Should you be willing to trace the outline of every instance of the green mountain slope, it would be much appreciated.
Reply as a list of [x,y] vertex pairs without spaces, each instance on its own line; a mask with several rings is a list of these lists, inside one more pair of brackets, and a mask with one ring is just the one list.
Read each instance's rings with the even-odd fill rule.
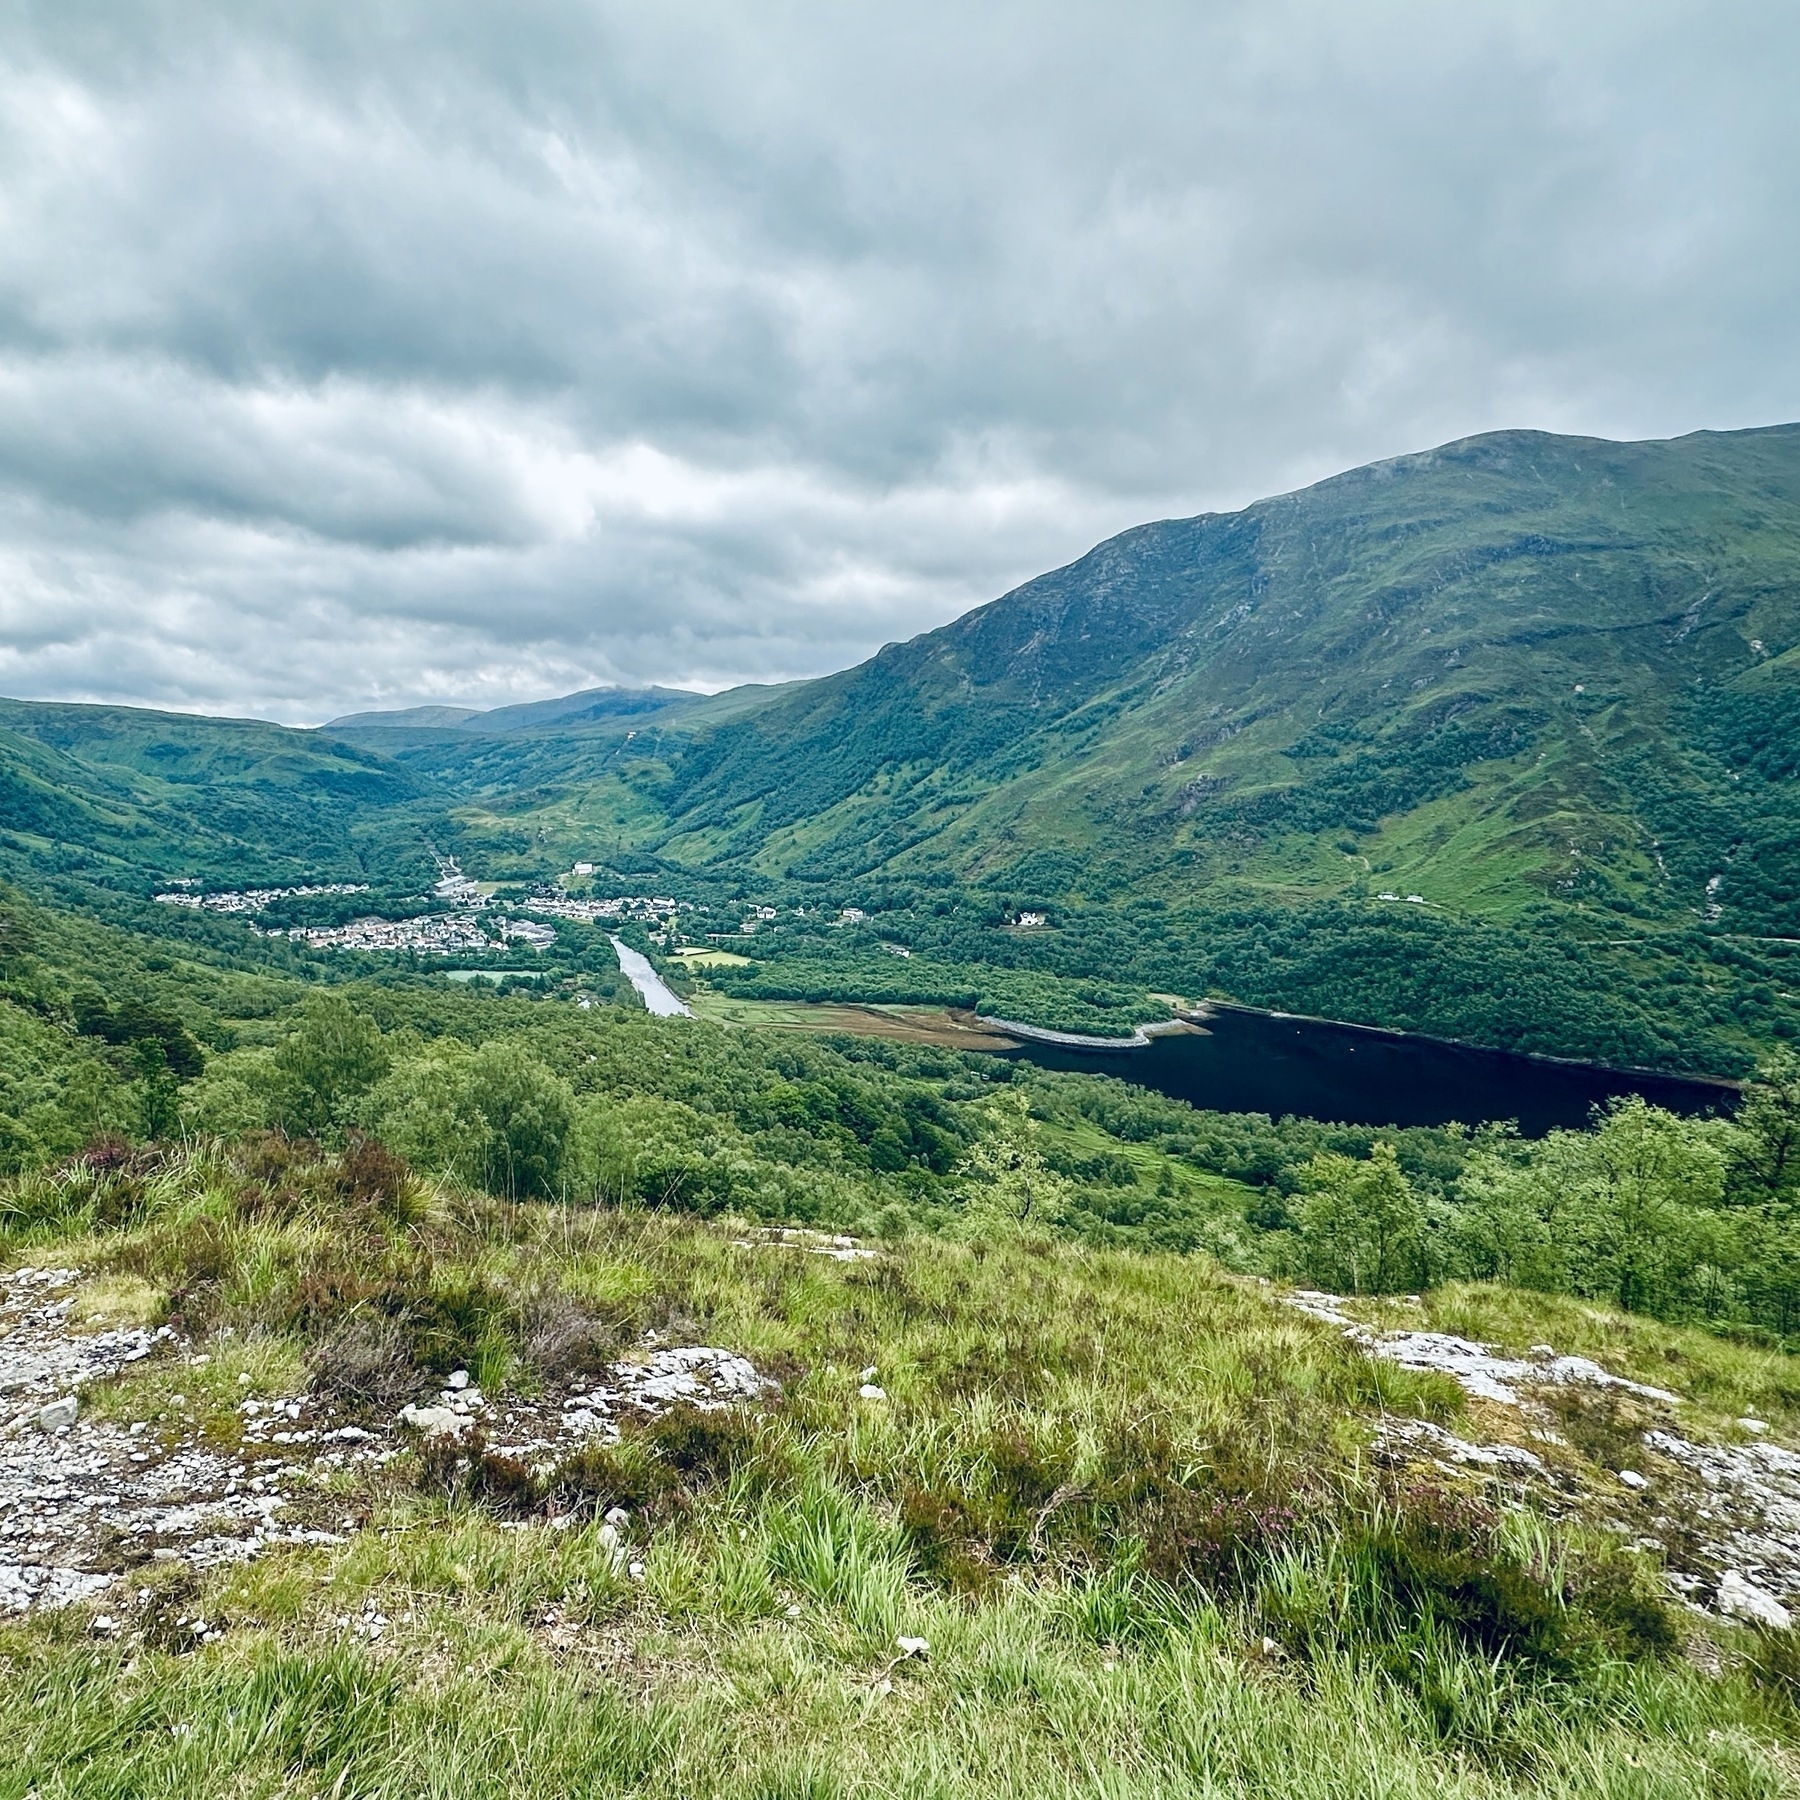
[[705,697],[687,690],[653,687],[645,689],[598,688],[539,702],[526,703],[485,711],[462,707],[422,706],[391,712],[370,712],[348,715],[328,722],[326,730],[404,730],[461,731],[492,735],[586,724],[620,718],[639,718],[681,706]]
[[[972,1003],[1050,1023],[1120,1032],[1162,993],[1201,994],[1562,1054],[1730,1073],[1775,1037],[1800,1035],[1800,642],[1800,426],[1633,444],[1501,432],[1360,470],[1237,513],[1145,525],[949,625],[823,680],[706,696],[608,690],[466,718],[366,715],[318,732],[109,708],[0,705],[0,870],[38,888],[53,877],[134,892],[177,873],[235,882],[310,876],[417,882],[435,844],[489,880],[544,880],[578,859],[714,904],[778,902],[780,917],[759,922],[753,963],[712,977],[741,996]],[[848,930],[825,923],[847,905],[872,916]],[[1049,915],[1048,930],[1017,930],[1024,909]]]
[[82,883],[142,894],[156,883],[184,876],[224,885],[306,879],[409,879],[432,873],[425,835],[443,811],[429,780],[393,761],[336,739],[256,721],[212,719],[126,708],[0,701],[0,871],[30,882],[67,875]]
[[1158,892],[1265,894],[1286,899],[1400,882],[1427,898],[1508,918],[1541,898],[1613,898],[1666,915],[1722,907],[1747,930],[1795,928],[1787,787],[1800,700],[1800,427],[1639,444],[1500,433],[1357,471],[1240,513],[1144,526],[948,626],[697,737],[670,760],[659,790],[663,854],[701,863],[747,859],[769,875],[822,879],[931,868],[1069,895],[1155,883]]
[[[854,904],[878,915],[858,932],[782,923],[758,935],[756,968],[715,977],[744,995],[953,1000],[1000,989],[981,970],[1025,971],[1064,984],[1042,1017],[1092,1028],[1145,1006],[1145,992],[1202,993],[1558,1053],[1727,1071],[1800,1022],[1800,981],[1790,966],[1800,904],[1800,427],[1633,444],[1501,432],[1373,466],[1233,514],[1145,525],[945,627],[819,682],[610,729],[488,737],[422,753],[417,765],[457,793],[465,853],[496,874],[522,874],[585,857],[825,910]],[[1052,913],[1052,930],[1023,936],[1007,923],[1023,907]]]

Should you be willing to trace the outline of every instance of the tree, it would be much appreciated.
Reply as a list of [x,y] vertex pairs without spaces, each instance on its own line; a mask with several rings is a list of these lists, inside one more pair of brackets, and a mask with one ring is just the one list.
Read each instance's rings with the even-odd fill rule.
[[1010,1231],[1055,1223],[1065,1215],[1072,1191],[1070,1182],[1046,1163],[1039,1147],[1039,1129],[1030,1116],[1027,1095],[1010,1090],[985,1109],[988,1129],[962,1159],[966,1223],[977,1232]]
[[358,1118],[367,1129],[418,1168],[477,1182],[485,1177],[491,1125],[477,1098],[473,1052],[455,1039],[445,1039],[429,1047],[423,1054],[397,1062],[383,1079],[367,1092],[358,1108]]
[[284,1039],[273,1057],[274,1111],[280,1123],[292,1129],[314,1133],[349,1121],[354,1103],[388,1072],[389,1058],[378,1027],[338,995],[314,992],[305,1001],[299,1026]]
[[1364,1162],[1338,1153],[1319,1154],[1307,1165],[1303,1185],[1306,1196],[1301,1209],[1301,1242],[1309,1277],[1328,1289],[1358,1293],[1393,1292],[1416,1285],[1425,1272],[1423,1206],[1399,1164],[1393,1144],[1378,1140]]
[[1671,1318],[1687,1308],[1690,1283],[1703,1264],[1734,1260],[1728,1236],[1710,1214],[1723,1197],[1726,1158],[1719,1130],[1707,1122],[1680,1118],[1633,1095],[1615,1102],[1590,1134],[1553,1132],[1543,1151],[1554,1177],[1566,1182],[1580,1224],[1583,1255],[1577,1266],[1577,1291],[1608,1294],[1623,1308]]
[[1467,1275],[1545,1292],[1568,1292],[1580,1233],[1574,1215],[1578,1187],[1542,1148],[1522,1142],[1510,1128],[1486,1127],[1480,1133],[1456,1182],[1456,1202],[1450,1221],[1451,1254],[1459,1270]]
[[1734,1123],[1725,1191],[1745,1254],[1737,1282],[1750,1317],[1787,1335],[1800,1326],[1800,1058],[1784,1046],[1762,1063],[1748,1085]]
[[141,1135],[150,1140],[168,1139],[180,1128],[179,1084],[160,1043],[150,1038],[140,1038],[133,1045],[134,1059],[138,1070]]
[[1792,1203],[1800,1199],[1800,1058],[1784,1045],[1764,1061],[1744,1089],[1744,1097],[1736,1116],[1728,1183],[1728,1196],[1738,1204]]
[[574,1119],[574,1099],[568,1086],[547,1067],[510,1040],[493,1040],[479,1047],[471,1066],[475,1100],[489,1126],[483,1175],[491,1188],[512,1198],[555,1193]]

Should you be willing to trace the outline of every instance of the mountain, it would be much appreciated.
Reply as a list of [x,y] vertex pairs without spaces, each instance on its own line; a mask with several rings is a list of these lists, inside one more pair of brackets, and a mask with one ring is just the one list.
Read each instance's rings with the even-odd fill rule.
[[0,700],[0,872],[29,881],[58,877],[142,894],[161,881],[187,876],[227,885],[301,879],[393,879],[433,872],[424,837],[443,810],[433,783],[401,765],[332,737],[252,720],[218,719],[130,708]]
[[1235,893],[1291,898],[1391,886],[1502,918],[1544,901],[1616,901],[1675,916],[1721,910],[1748,930],[1799,931],[1791,782],[1800,736],[1800,426],[1639,443],[1499,432],[1371,466],[1237,513],[1144,525],[944,627],[722,723],[657,743],[661,767],[636,770],[634,794],[655,804],[639,842],[694,867],[747,863],[766,876],[827,882],[951,869],[959,879],[1095,897],[1151,883],[1166,896]]
[[325,729],[356,728],[376,730],[413,729],[431,730],[454,729],[481,716],[479,709],[446,705],[420,705],[409,708],[387,711],[370,711],[340,716],[327,722]]
[[[1498,432],[1370,466],[1236,512],[1142,525],[950,624],[824,679],[721,693],[604,689],[476,715],[357,715],[318,732],[113,708],[0,705],[0,870],[28,883],[57,875],[136,892],[176,872],[235,879],[429,871],[429,845],[491,880],[540,880],[581,860],[716,904],[755,897],[785,908],[756,932],[753,964],[715,977],[746,996],[1015,1003],[1040,1022],[1118,1029],[1160,993],[1202,994],[1563,1054],[1727,1073],[1774,1037],[1800,1035],[1800,677],[1800,426],[1640,443]],[[870,916],[846,932],[822,924],[847,906]]]
[[[758,935],[756,968],[715,978],[749,997],[943,999],[996,990],[981,972],[1003,968],[1063,983],[1032,1017],[1115,1018],[1152,992],[1221,992],[1249,1002],[1562,1054],[1728,1072],[1775,1035],[1800,1033],[1800,785],[1800,426],[1635,443],[1503,431],[1385,462],[1232,513],[1145,524],[948,625],[837,674],[726,709],[733,696],[602,733],[529,733],[405,755],[453,796],[465,854],[500,878],[577,858],[689,877],[821,912],[852,905],[879,915],[880,942],[780,926]],[[1024,909],[1054,921],[1029,938],[1006,923]],[[880,944],[911,949],[903,969]]]
[[364,712],[333,719],[323,728],[329,731],[409,730],[460,731],[492,735],[571,727],[660,712],[706,698],[695,691],[652,687],[642,689],[597,688],[539,702],[518,704],[485,711],[453,706],[421,706],[389,712]]

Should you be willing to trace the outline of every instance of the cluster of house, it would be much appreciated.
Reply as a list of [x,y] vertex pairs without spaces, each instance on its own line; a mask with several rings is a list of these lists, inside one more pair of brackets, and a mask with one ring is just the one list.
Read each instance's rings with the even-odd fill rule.
[[153,898],[156,903],[231,914],[259,913],[275,901],[286,898],[360,893],[369,891],[369,884],[352,884],[342,883],[265,888],[206,894],[190,891],[197,883],[186,881],[176,884],[172,890],[155,894]]
[[315,947],[378,952],[407,952],[432,955],[445,955],[492,951],[494,947],[481,921],[469,914],[429,914],[408,919],[394,920],[372,917],[356,920],[340,927],[298,927],[264,934],[301,941]]
[[[487,925],[471,913],[429,914],[398,921],[369,916],[335,928],[301,927],[262,934],[302,941],[314,947],[366,951],[444,955],[489,952],[496,947]],[[517,942],[540,952],[556,940],[555,928],[530,921],[505,919],[495,927],[502,944]]]
[[[249,928],[259,935],[298,941],[319,948],[442,956],[485,953],[515,943],[541,952],[557,940],[555,927],[514,917],[485,922],[477,915],[491,905],[491,897],[449,857],[437,857],[440,876],[432,896],[459,909],[398,919],[367,916],[340,926],[304,926],[266,930],[250,919]],[[370,885],[341,883],[262,888],[211,894],[199,894],[197,879],[172,882],[169,890],[153,896],[158,903],[231,914],[256,915],[275,901],[286,898],[366,893]],[[617,902],[615,906],[642,905],[673,912],[673,901]]]
[[533,898],[521,903],[525,910],[550,916],[587,922],[637,920],[658,924],[675,917],[682,910],[693,910],[690,904],[668,898],[641,896],[619,896],[599,899],[578,899],[566,897]]

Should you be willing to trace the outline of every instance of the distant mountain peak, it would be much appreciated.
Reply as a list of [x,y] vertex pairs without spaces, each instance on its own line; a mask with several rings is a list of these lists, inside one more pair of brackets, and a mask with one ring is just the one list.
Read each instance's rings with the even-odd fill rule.
[[654,686],[634,688],[607,685],[535,702],[519,703],[488,710],[457,706],[428,705],[390,711],[370,711],[341,716],[328,721],[324,729],[386,730],[447,730],[502,734],[659,711],[666,707],[703,698],[698,692]]
[[327,721],[324,728],[413,728],[417,729],[454,728],[479,715],[476,708],[450,705],[421,705],[392,711],[374,710],[335,717]]

